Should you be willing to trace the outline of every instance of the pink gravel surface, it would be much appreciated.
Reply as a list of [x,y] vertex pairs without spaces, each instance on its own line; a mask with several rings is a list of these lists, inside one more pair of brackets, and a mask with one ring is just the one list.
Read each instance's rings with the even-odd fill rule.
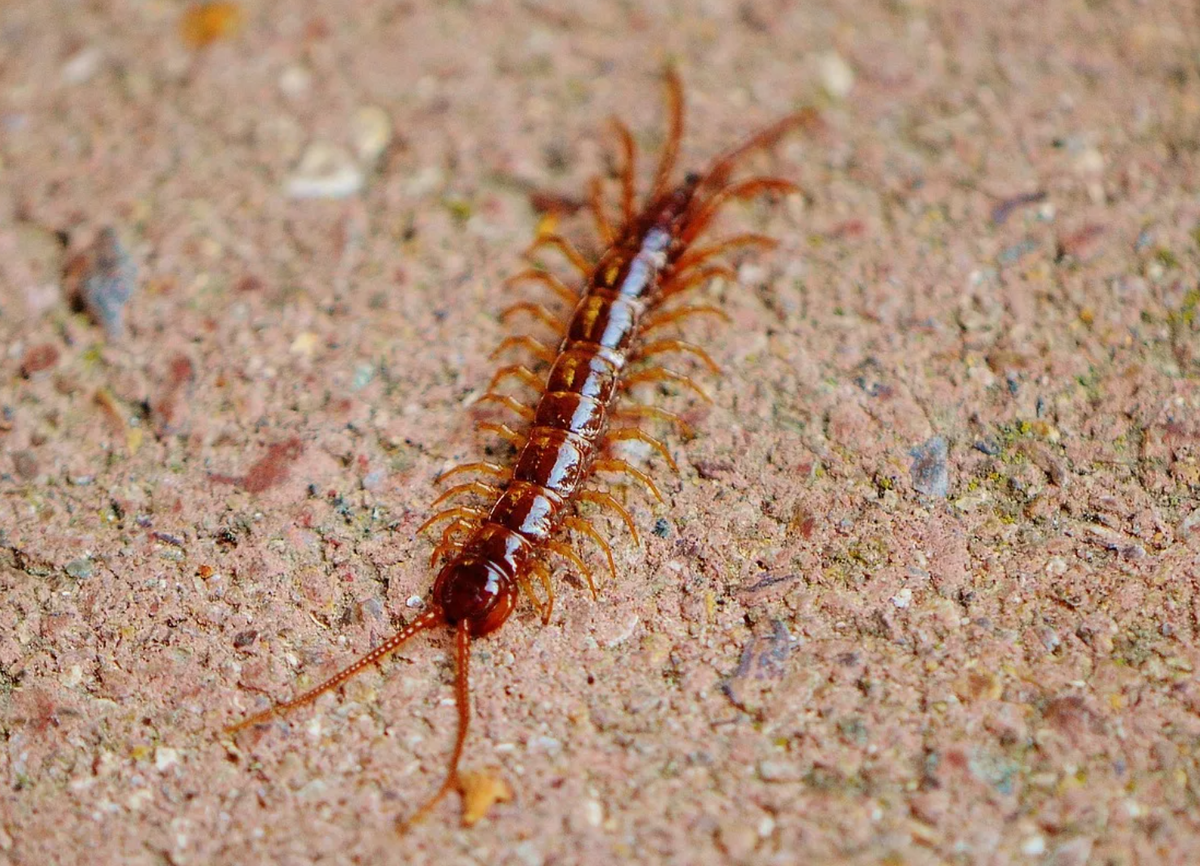
[[[241,2],[241,29],[199,52],[180,38],[180,2],[5,0],[0,26],[0,863],[576,863],[1135,864],[1200,862],[1200,593],[1200,197],[1200,18],[1192,2],[937,3],[932,0],[703,3]],[[694,439],[662,429],[681,473],[647,457],[666,503],[624,493],[644,543],[604,516],[621,575],[595,603],[565,574],[549,626],[525,609],[474,650],[475,719],[464,765],[508,780],[516,797],[467,830],[452,799],[404,838],[393,827],[438,785],[454,733],[447,637],[438,633],[288,719],[231,740],[222,727],[326,674],[413,617],[430,583],[428,538],[416,536],[441,471],[467,458],[511,453],[472,430],[513,273],[537,223],[530,190],[578,195],[605,165],[605,118],[620,113],[649,152],[661,141],[661,68],[674,61],[689,88],[688,164],[698,163],[755,126],[809,103],[823,112],[825,132],[794,137],[750,166],[798,180],[803,194],[730,209],[724,228],[777,235],[780,249],[738,257],[739,282],[704,289],[734,320],[687,326],[725,368],[708,406],[671,387],[645,396],[695,423]],[[138,274],[118,327],[105,329],[70,299],[107,226]],[[315,145],[343,198],[301,198]],[[582,219],[566,218],[563,229],[592,245]]]

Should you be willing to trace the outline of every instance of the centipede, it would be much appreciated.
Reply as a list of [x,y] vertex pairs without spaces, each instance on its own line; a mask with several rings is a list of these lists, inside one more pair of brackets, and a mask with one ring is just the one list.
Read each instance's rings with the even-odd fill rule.
[[[598,546],[614,579],[618,572],[611,545],[578,506],[587,502],[613,513],[628,529],[634,543],[640,543],[634,516],[608,489],[597,489],[592,480],[615,475],[639,485],[661,503],[663,494],[649,474],[616,454],[617,443],[637,441],[674,471],[679,469],[667,445],[643,427],[656,420],[691,435],[683,417],[653,405],[632,402],[629,390],[639,383],[670,383],[710,399],[694,378],[658,363],[659,355],[690,355],[718,376],[722,370],[702,347],[659,332],[696,315],[730,319],[716,304],[686,302],[691,291],[719,277],[736,285],[736,271],[722,255],[741,248],[773,249],[779,241],[762,233],[742,233],[703,243],[699,242],[728,203],[799,192],[793,181],[773,175],[735,179],[735,171],[749,154],[773,147],[786,133],[819,126],[818,112],[806,107],[756,131],[712,159],[703,170],[674,181],[683,135],[685,110],[683,86],[675,68],[664,70],[667,116],[665,137],[647,193],[638,201],[638,151],[631,130],[617,118],[609,118],[617,143],[616,182],[619,186],[619,213],[610,217],[604,178],[591,180],[586,201],[603,249],[590,259],[560,233],[540,233],[525,253],[530,262],[538,249],[552,247],[579,273],[575,289],[552,270],[534,266],[513,275],[504,284],[540,283],[571,311],[564,318],[539,301],[519,301],[501,313],[501,320],[523,313],[552,325],[562,334],[556,349],[528,334],[503,339],[495,355],[520,349],[530,360],[499,367],[481,398],[514,414],[513,424],[481,420],[479,427],[513,443],[516,455],[509,466],[489,461],[466,462],[440,474],[439,483],[455,480],[431,505],[438,510],[416,530],[418,534],[444,523],[431,555],[430,570],[439,566],[423,611],[404,627],[318,685],[228,726],[230,736],[315,701],[428,631],[444,628],[453,634],[457,730],[442,784],[407,820],[396,821],[402,830],[428,815],[445,796],[461,786],[460,768],[471,720],[469,671],[472,642],[498,632],[525,598],[544,624],[551,620],[555,597],[551,559],[563,560],[599,595],[593,571],[568,538],[586,539]],[[510,379],[537,396],[529,403],[496,388]]]

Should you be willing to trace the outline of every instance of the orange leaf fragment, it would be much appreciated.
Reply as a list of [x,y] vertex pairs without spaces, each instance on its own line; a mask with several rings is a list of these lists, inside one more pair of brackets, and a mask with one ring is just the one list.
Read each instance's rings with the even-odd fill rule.
[[485,816],[497,802],[510,802],[513,797],[513,791],[510,785],[503,779],[486,771],[466,772],[459,775],[459,782],[463,799],[463,814],[462,819],[464,826],[472,826]]
[[241,7],[235,2],[202,2],[191,6],[185,13],[180,24],[180,35],[186,43],[195,48],[204,48],[217,41],[232,37],[240,27],[243,17]]

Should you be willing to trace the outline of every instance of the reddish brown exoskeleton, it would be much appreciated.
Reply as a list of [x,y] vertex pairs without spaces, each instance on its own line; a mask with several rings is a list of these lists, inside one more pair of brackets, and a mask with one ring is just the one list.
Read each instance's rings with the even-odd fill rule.
[[[543,375],[526,365],[507,365],[497,372],[484,399],[505,405],[529,425],[523,434],[503,424],[480,424],[513,442],[519,451],[511,468],[483,461],[461,465],[443,475],[489,476],[494,482],[475,479],[449,488],[433,505],[459,495],[487,496],[492,505],[457,505],[438,512],[420,528],[450,519],[431,561],[446,560],[434,583],[428,609],[398,633],[315,688],[245,719],[228,729],[236,732],[316,699],[400,647],[418,632],[444,626],[454,630],[459,725],[446,779],[412,820],[422,817],[459,782],[458,770],[470,719],[468,667],[471,641],[501,628],[524,593],[547,621],[555,598],[546,557],[562,556],[584,576],[595,594],[592,572],[561,535],[574,531],[598,543],[616,575],[611,548],[594,527],[576,513],[576,504],[585,500],[612,509],[638,538],[631,515],[612,495],[586,486],[595,473],[620,473],[639,481],[661,500],[657,487],[645,473],[605,451],[610,443],[625,440],[643,441],[675,468],[667,446],[635,425],[614,423],[653,417],[683,425],[679,417],[653,407],[628,405],[620,393],[636,382],[670,380],[699,391],[692,379],[662,367],[630,367],[643,359],[671,352],[691,353],[719,374],[716,364],[700,347],[675,339],[646,339],[656,329],[693,315],[725,315],[712,305],[669,305],[692,288],[718,276],[734,279],[732,268],[713,259],[738,246],[774,247],[775,240],[759,234],[741,234],[704,246],[693,245],[725,203],[764,194],[793,192],[795,184],[778,177],[756,177],[731,183],[729,174],[744,155],[773,144],[788,131],[820,122],[811,109],[787,116],[717,157],[704,172],[688,174],[680,184],[671,184],[683,128],[682,86],[676,73],[666,72],[670,128],[650,192],[640,209],[635,200],[636,149],[628,128],[614,120],[621,149],[621,214],[618,226],[608,220],[599,180],[591,184],[590,206],[606,248],[593,264],[560,235],[541,236],[532,247],[557,247],[583,275],[579,292],[547,271],[531,269],[509,280],[542,282],[574,308],[564,323],[543,305],[523,301],[504,313],[527,312],[566,331],[556,350],[526,336],[508,338],[497,351],[521,346],[548,369]],[[502,379],[517,379],[539,394],[533,407],[492,390]],[[544,598],[535,591],[534,578],[543,589]]]

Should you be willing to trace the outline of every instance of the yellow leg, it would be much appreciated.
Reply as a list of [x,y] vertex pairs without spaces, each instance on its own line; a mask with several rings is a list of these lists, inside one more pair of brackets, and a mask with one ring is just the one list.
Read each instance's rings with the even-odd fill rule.
[[512,411],[526,421],[532,420],[535,416],[535,411],[529,407],[522,404],[511,396],[488,392],[481,396],[476,402],[479,403],[491,402],[500,404]]
[[548,623],[549,619],[549,611],[545,603],[539,598],[538,598],[528,577],[523,574],[518,574],[517,579],[518,585],[524,594],[537,611],[544,624]]
[[552,290],[569,305],[574,306],[578,301],[580,296],[577,292],[573,291],[555,275],[547,271],[530,268],[504,280],[504,286],[508,287],[518,282],[527,281],[541,283]]
[[747,233],[733,236],[720,241],[690,250],[683,254],[675,263],[676,270],[681,271],[685,270],[727,250],[745,246],[757,246],[767,250],[775,248],[778,244],[778,240],[766,235],[755,233]]
[[612,414],[613,419],[631,419],[652,418],[676,425],[681,435],[687,438],[691,438],[694,432],[691,426],[678,415],[654,406],[650,406],[626,403],[621,404]]
[[651,199],[667,190],[679,151],[684,121],[684,112],[682,84],[674,68],[668,68],[665,79],[667,94],[668,127],[667,138],[662,151],[651,194]]
[[605,442],[626,441],[633,440],[642,442],[656,449],[663,457],[673,471],[678,472],[678,467],[664,443],[652,437],[637,427],[626,427],[609,430],[605,437]]
[[647,319],[640,331],[644,334],[655,329],[691,316],[702,315],[713,315],[727,323],[732,321],[730,316],[723,310],[710,304],[683,306],[661,312]]
[[698,358],[716,375],[722,375],[722,370],[705,350],[698,346],[681,340],[668,339],[652,342],[641,347],[638,351],[637,358],[643,358],[650,357],[656,354],[671,352],[681,352],[690,354]]
[[490,432],[494,433],[512,444],[519,449],[525,444],[525,437],[516,432],[506,425],[500,423],[486,422],[480,422],[476,424],[476,428],[481,431]]
[[618,137],[622,154],[622,162],[620,172],[620,176],[622,187],[622,206],[623,222],[627,227],[634,215],[635,203],[636,150],[634,139],[627,126],[617,118],[611,118],[610,122]]
[[713,265],[703,266],[690,273],[675,272],[664,283],[661,296],[664,300],[679,294],[716,277],[722,277],[732,282],[736,282],[736,273],[729,265]]
[[636,526],[629,512],[614,498],[607,492],[591,490],[584,490],[579,492],[577,498],[582,501],[592,502],[603,507],[611,508],[619,515],[629,530],[635,544],[640,546],[640,541]]
[[591,274],[592,266],[580,252],[564,237],[554,234],[540,235],[527,249],[525,253],[526,257],[530,256],[538,249],[545,246],[554,248],[561,252],[568,260],[584,276]]
[[749,199],[766,192],[785,193],[797,192],[799,188],[792,182],[782,178],[770,177],[755,177],[732,184],[719,190],[700,206],[698,214],[690,220],[681,238],[684,244],[689,244],[702,233],[722,206],[730,201]]
[[491,357],[496,358],[505,350],[512,347],[520,347],[529,351],[536,357],[548,363],[553,364],[557,356],[552,349],[529,335],[518,335],[505,338],[493,352]]
[[690,389],[706,402],[711,404],[713,402],[710,396],[693,380],[689,377],[661,367],[657,367],[646,370],[637,371],[623,378],[623,387],[628,387],[639,382],[672,381]]
[[609,247],[613,242],[615,235],[614,229],[605,212],[603,197],[603,187],[599,178],[592,178],[589,187],[589,205],[595,220],[597,231],[604,245]]
[[659,502],[664,502],[661,493],[650,477],[645,473],[634,467],[624,460],[616,458],[602,458],[593,462],[592,467],[595,472],[614,472],[626,474],[643,484]]
[[465,517],[476,518],[481,520],[486,516],[487,512],[484,508],[471,506],[459,506],[436,513],[420,526],[415,532],[419,534],[438,521],[450,517]]
[[440,483],[457,474],[476,472],[493,475],[503,480],[511,478],[511,469],[492,462],[472,462],[452,468],[435,479],[435,483]]
[[430,569],[433,569],[439,557],[457,549],[461,550],[463,543],[452,538],[462,530],[472,530],[479,525],[479,521],[459,518],[447,526],[444,530],[440,541],[431,555],[430,562]]
[[546,543],[547,549],[569,560],[584,578],[594,599],[598,597],[592,572],[570,546],[561,542],[551,540]]
[[[579,517],[567,517],[564,521],[564,526],[587,536],[597,543],[605,553],[612,577],[615,581],[617,577],[614,558],[611,547],[589,522]],[[593,595],[595,596],[595,591],[593,587]]]
[[500,368],[492,378],[487,389],[490,393],[504,378],[517,378],[524,384],[539,392],[543,389],[545,384],[543,379],[523,365],[515,364]]
[[533,569],[543,586],[546,596],[546,601],[543,616],[543,624],[548,624],[550,620],[553,608],[555,597],[552,580],[549,571],[543,562],[534,562]]
[[564,330],[567,324],[556,316],[545,306],[535,302],[526,301],[513,304],[501,312],[499,318],[504,323],[514,315],[521,312],[529,313],[533,317],[557,330]]
[[500,488],[481,481],[476,480],[454,486],[446,490],[432,503],[430,507],[436,507],[454,496],[471,493],[487,496],[498,496],[501,492]]

